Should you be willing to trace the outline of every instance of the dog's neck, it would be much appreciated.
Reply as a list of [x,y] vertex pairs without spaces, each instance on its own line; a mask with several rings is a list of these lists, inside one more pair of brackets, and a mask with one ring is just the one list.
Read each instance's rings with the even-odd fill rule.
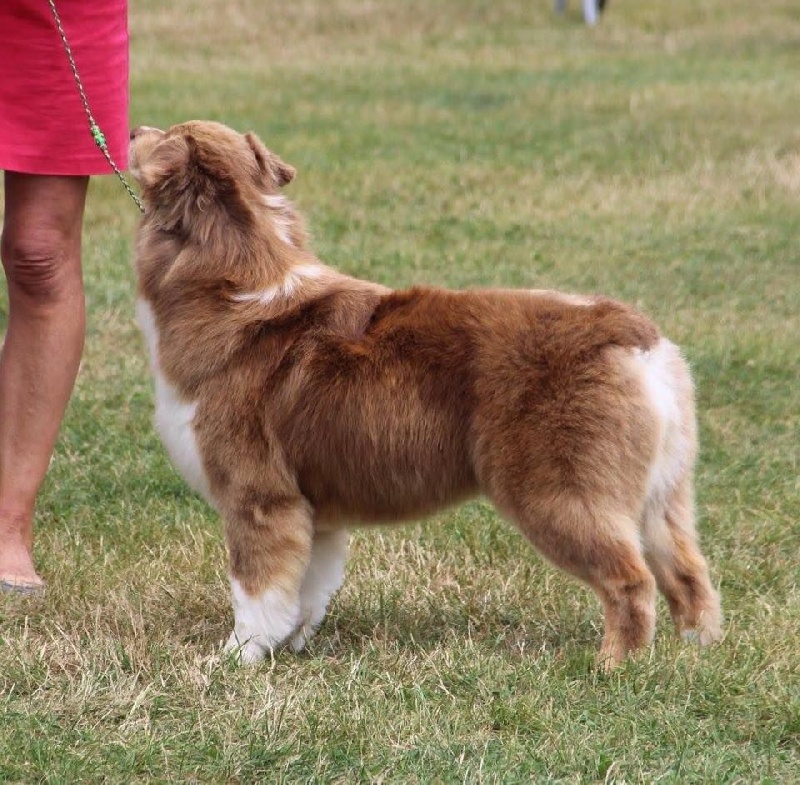
[[141,227],[137,251],[140,297],[151,306],[158,333],[182,334],[186,340],[165,342],[159,357],[160,370],[186,397],[193,397],[199,380],[228,366],[238,352],[250,342],[255,333],[277,328],[314,307],[314,302],[336,303],[341,292],[347,292],[348,309],[329,304],[322,318],[326,329],[344,336],[361,331],[377,299],[389,291],[386,287],[351,278],[323,264],[307,247],[304,226],[287,199],[279,195],[262,195],[261,203],[253,207],[253,220],[240,226],[235,222],[223,226],[216,216],[212,220],[215,232],[206,236],[193,236],[183,240],[146,223]]

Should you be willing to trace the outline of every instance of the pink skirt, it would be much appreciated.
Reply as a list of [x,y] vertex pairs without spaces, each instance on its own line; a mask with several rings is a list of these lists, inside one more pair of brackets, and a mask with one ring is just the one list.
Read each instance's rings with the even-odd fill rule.
[[[110,173],[111,169],[93,138],[82,102],[48,0],[0,0],[0,52],[4,53],[0,74],[0,169],[41,175],[89,175]],[[90,109],[105,138],[111,156],[120,168],[126,167],[129,132],[128,115],[128,81],[129,73],[127,0],[54,0],[81,79]]]

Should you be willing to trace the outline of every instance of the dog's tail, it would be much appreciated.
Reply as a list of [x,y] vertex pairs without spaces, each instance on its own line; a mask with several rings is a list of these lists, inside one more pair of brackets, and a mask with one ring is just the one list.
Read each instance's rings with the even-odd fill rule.
[[593,327],[588,336],[589,340],[597,347],[608,345],[614,345],[627,348],[636,348],[647,351],[653,348],[662,337],[658,328],[652,320],[630,305],[607,298],[596,298],[590,307]]
[[605,347],[611,346],[648,351],[654,348],[661,339],[661,333],[652,320],[631,306],[608,298],[597,297],[570,311],[569,317],[561,323],[561,328],[554,331],[562,339],[553,347],[555,356],[559,356],[568,361],[594,356]]

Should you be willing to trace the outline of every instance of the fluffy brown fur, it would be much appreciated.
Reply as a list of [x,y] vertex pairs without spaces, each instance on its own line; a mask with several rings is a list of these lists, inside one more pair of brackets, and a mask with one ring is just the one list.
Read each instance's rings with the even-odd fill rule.
[[225,523],[236,624],[228,646],[251,662],[285,642],[299,649],[324,615],[328,600],[342,579],[348,523],[387,522],[417,517],[479,493],[488,496],[546,558],[591,585],[605,608],[605,629],[600,658],[609,667],[652,640],[656,584],[665,593],[677,628],[707,642],[720,637],[720,606],[694,535],[692,485],[695,434],[691,379],[679,353],[644,315],[620,302],[540,291],[449,291],[425,287],[399,292],[346,276],[321,264],[308,248],[300,216],[278,191],[295,173],[252,134],[242,135],[215,123],[191,122],[163,132],[143,127],[132,134],[130,165],[142,188],[146,212],[138,233],[136,255],[140,319],[149,343],[156,380],[158,428],[178,468],[221,514]]

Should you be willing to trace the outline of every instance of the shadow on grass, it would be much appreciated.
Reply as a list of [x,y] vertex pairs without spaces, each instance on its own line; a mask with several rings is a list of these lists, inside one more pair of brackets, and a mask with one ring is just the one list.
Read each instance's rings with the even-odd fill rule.
[[599,643],[599,632],[590,622],[580,622],[576,627],[575,620],[557,620],[531,617],[522,619],[521,614],[509,613],[476,614],[468,605],[440,609],[428,607],[394,607],[390,616],[384,616],[379,611],[363,613],[357,605],[348,604],[333,609],[309,645],[307,652],[312,657],[322,653],[385,647],[412,652],[431,652],[445,648],[463,652],[467,648],[495,650],[505,656],[517,657],[528,656],[532,653],[551,655],[576,646],[589,650],[593,654]]

